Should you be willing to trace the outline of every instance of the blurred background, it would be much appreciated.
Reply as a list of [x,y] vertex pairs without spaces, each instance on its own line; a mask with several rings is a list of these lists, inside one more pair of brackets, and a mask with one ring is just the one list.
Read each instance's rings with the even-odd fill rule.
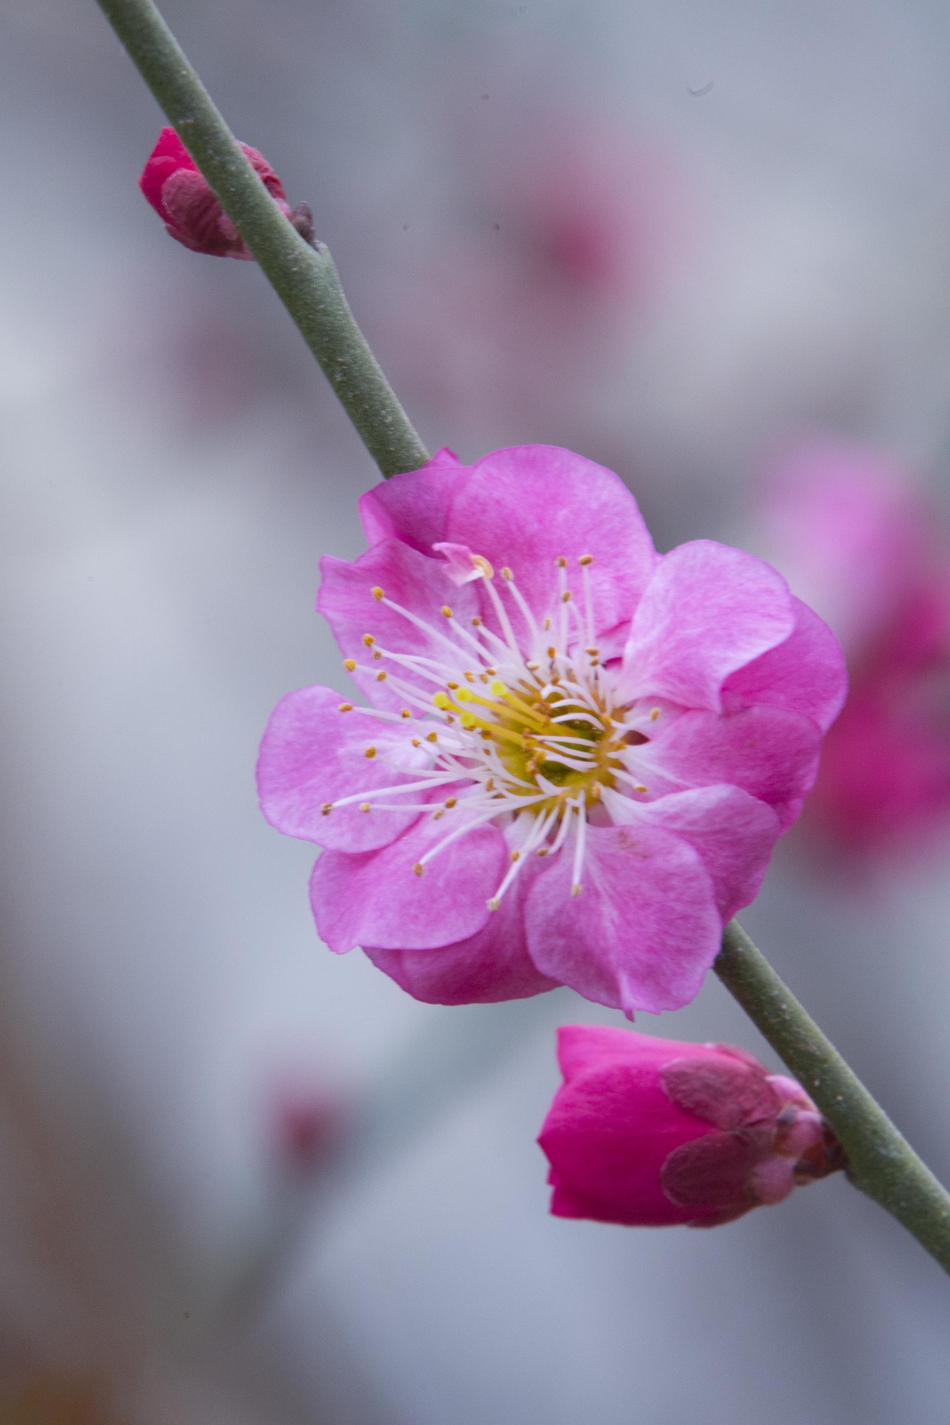
[[[0,104],[6,185],[0,212],[0,644],[3,734],[0,953],[0,1424],[5,1425],[484,1425],[693,1425],[938,1425],[950,1387],[947,1281],[912,1239],[839,1177],[712,1233],[634,1230],[550,1219],[537,1132],[555,1086],[554,1026],[571,1021],[621,1022],[565,990],[514,1005],[448,1010],[414,1003],[358,953],[336,959],[316,940],[305,891],[313,848],[276,835],[258,814],[252,773],[270,707],[290,688],[343,677],[330,635],[313,612],[319,555],[361,552],[355,499],[377,476],[288,318],[254,266],[193,255],[169,239],[135,186],[163,119],[92,0],[5,0],[0,10]],[[467,461],[507,443],[562,443],[620,472],[640,501],[660,548],[703,535],[740,542],[774,559],[846,641],[854,689],[802,824],[787,839],[745,924],[935,1170],[948,1178],[950,826],[950,11],[928,0],[584,0],[166,0],[165,14],[239,137],[265,153],[332,249],[356,314],[430,450],[447,443]],[[715,979],[688,1010],[637,1025],[667,1037],[733,1041],[778,1062]]]

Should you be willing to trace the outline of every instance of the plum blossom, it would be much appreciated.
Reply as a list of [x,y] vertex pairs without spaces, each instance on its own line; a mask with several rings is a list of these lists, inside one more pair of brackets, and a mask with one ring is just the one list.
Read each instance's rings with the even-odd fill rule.
[[756,895],[777,836],[794,820],[816,773],[821,739],[844,697],[843,655],[826,625],[791,595],[781,575],[752,555],[703,539],[658,556],[632,495],[612,472],[557,447],[529,446],[496,451],[468,468],[444,450],[419,471],[398,475],[363,496],[360,512],[370,549],[352,563],[325,557],[320,602],[367,708],[327,687],[304,688],[285,697],[273,713],[262,744],[258,773],[262,809],[276,829],[323,846],[310,886],[320,936],[338,954],[358,946],[416,998],[445,1004],[525,997],[565,983],[596,1002],[632,1011],[674,1009],[694,998],[717,951],[723,923]]
[[842,1150],[811,1099],[792,1078],[770,1074],[752,1055],[731,1045],[682,1043],[609,1027],[570,1025],[558,1030],[558,1055],[563,1077],[538,1139],[550,1162],[551,1212],[557,1216],[639,1226],[689,1225],[710,1227],[734,1220],[756,1206],[781,1202],[798,1186],[825,1176],[846,1166]]
[[[164,127],[139,179],[139,185],[147,200],[164,221],[169,234],[189,249],[205,254],[254,261],[253,256],[174,129]],[[281,180],[265,158],[255,149],[242,143],[241,148],[279,208],[308,240],[312,233],[312,221],[308,205],[302,204],[291,213]]]
[[855,867],[883,854],[919,853],[950,825],[950,545],[943,522],[905,471],[871,450],[824,443],[797,450],[772,471],[765,520],[771,550],[796,587],[827,616],[844,644],[852,680],[848,700],[825,746],[820,774],[802,826],[826,856],[829,850]]

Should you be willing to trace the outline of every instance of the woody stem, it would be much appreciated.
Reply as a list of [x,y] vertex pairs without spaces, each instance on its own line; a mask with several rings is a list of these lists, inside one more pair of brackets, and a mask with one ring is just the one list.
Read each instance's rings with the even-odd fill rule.
[[717,974],[818,1106],[848,1156],[850,1181],[894,1216],[944,1268],[950,1273],[950,1195],[905,1139],[735,919],[725,929],[721,950],[713,966]]
[[325,245],[309,246],[273,202],[152,0],[97,0],[125,49],[295,322],[383,476],[419,468],[429,455],[376,361],[348,306],[333,260]]

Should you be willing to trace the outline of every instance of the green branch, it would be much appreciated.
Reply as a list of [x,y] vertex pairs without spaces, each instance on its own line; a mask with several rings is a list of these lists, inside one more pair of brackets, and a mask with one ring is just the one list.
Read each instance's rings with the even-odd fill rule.
[[946,1270],[950,1273],[950,1195],[926,1166],[736,921],[727,925],[714,970],[821,1110],[848,1156],[850,1181],[894,1216]]
[[383,374],[349,308],[328,248],[307,244],[273,202],[154,4],[149,0],[97,0],[152,93],[292,317],[384,477],[421,467],[429,455]]

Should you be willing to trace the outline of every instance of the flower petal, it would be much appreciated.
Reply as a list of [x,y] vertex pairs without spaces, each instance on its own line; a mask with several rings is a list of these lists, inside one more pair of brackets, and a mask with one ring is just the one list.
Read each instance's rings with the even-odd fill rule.
[[796,617],[795,628],[788,638],[731,675],[722,688],[723,707],[728,713],[756,704],[780,706],[810,717],[825,733],[842,709],[847,692],[847,675],[843,650],[833,632],[823,620],[799,599],[792,599]]
[[[372,635],[379,646],[397,654],[408,654],[444,663],[447,658],[455,673],[473,657],[453,635],[442,609],[448,606],[464,625],[480,610],[472,586],[456,587],[447,576],[445,560],[426,557],[394,538],[380,542],[353,563],[330,557],[321,559],[322,582],[317,609],[326,616],[344,656],[379,672],[357,672],[352,676],[374,705],[390,709],[399,708],[406,700],[377,678],[380,671],[412,685],[428,704],[435,688],[444,685],[445,677],[437,680],[387,659],[373,660],[373,650],[365,646],[364,635]],[[374,597],[373,588],[382,588],[386,596],[431,627],[430,633]],[[456,645],[457,653],[442,640],[447,637]]]
[[664,1162],[683,1141],[696,1135],[705,1142],[705,1133],[695,1117],[677,1108],[661,1089],[654,1069],[617,1062],[565,1085],[557,1092],[538,1141],[552,1164],[550,1180],[554,1188],[551,1210],[555,1215],[637,1225],[671,1225],[693,1220],[698,1214],[694,1206],[686,1210],[675,1205],[662,1190],[660,1176]]
[[452,451],[445,448],[437,452],[420,470],[397,474],[375,486],[361,497],[359,504],[364,533],[370,546],[391,538],[399,539],[418,551],[428,554],[433,544],[447,538],[448,512],[452,501],[468,475],[469,467],[464,467]]
[[492,1003],[532,996],[558,987],[558,982],[547,977],[537,969],[528,952],[524,929],[524,902],[529,884],[529,871],[526,867],[481,930],[465,940],[433,950],[386,950],[363,946],[372,962],[416,999],[429,1003],[448,1004]]
[[[390,765],[394,756],[405,766],[406,730],[376,721],[357,711],[340,712],[340,693],[318,685],[285,695],[272,714],[261,745],[257,769],[260,803],[266,819],[282,833],[313,841],[320,846],[350,852],[377,850],[403,834],[419,817],[418,811],[399,811],[399,796],[385,799],[394,809],[362,813],[357,802],[336,808],[327,815],[322,814],[324,804],[365,791],[369,802],[375,789],[415,781]],[[401,800],[411,803],[440,798],[438,788],[434,794],[405,794]],[[373,758],[365,755],[371,746],[377,751]]]
[[311,880],[311,902],[319,933],[331,950],[341,954],[359,945],[396,950],[408,949],[431,950],[476,936],[489,920],[487,901],[499,883],[507,857],[506,841],[498,829],[488,824],[472,830],[426,865],[421,877],[413,871],[421,856],[447,835],[452,826],[425,816],[400,838],[381,850],[360,855],[328,850],[318,859]]
[[649,758],[660,772],[694,785],[733,784],[774,808],[783,831],[798,816],[802,800],[816,780],[822,733],[809,718],[781,708],[759,705],[724,717],[701,711],[688,712],[674,721],[650,744]]
[[621,1008],[630,1016],[636,1008],[654,1012],[682,1007],[694,997],[719,949],[722,926],[710,878],[697,852],[684,840],[656,827],[589,827],[581,894],[571,896],[572,859],[570,846],[561,851],[532,887],[525,909],[529,952],[540,970],[598,1003]]
[[670,699],[683,706],[720,712],[722,683],[731,674],[789,637],[795,625],[792,599],[784,579],[766,563],[745,552],[710,541],[697,541],[679,546],[663,557],[636,610],[624,655],[623,674],[625,690],[631,700],[646,695]]
[[474,553],[486,557],[496,570],[510,565],[520,590],[538,618],[553,611],[560,596],[555,559],[567,557],[570,588],[580,600],[582,587],[578,558],[591,555],[590,575],[596,632],[627,622],[656,565],[657,555],[635,500],[616,474],[571,452],[552,446],[536,445],[497,450],[475,465],[450,506],[447,540],[468,545]]
[[783,830],[775,811],[763,801],[736,786],[714,785],[665,796],[642,804],[606,791],[603,798],[616,823],[622,820],[631,825],[654,825],[681,836],[695,848],[712,880],[719,910],[724,922],[755,898],[761,885],[775,841]]

